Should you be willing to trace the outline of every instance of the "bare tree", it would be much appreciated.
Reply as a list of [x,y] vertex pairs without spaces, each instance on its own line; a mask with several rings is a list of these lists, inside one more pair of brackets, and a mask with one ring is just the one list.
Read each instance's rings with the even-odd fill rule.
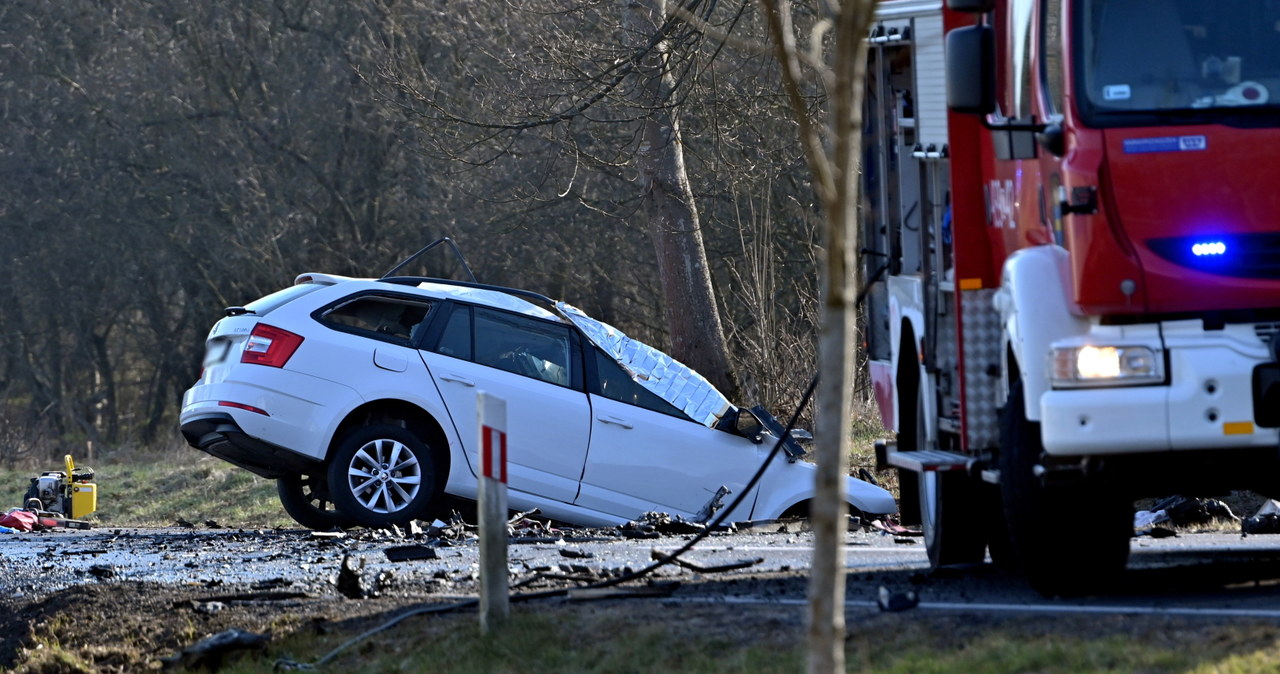
[[[820,13],[800,35],[805,43],[803,51],[798,41],[791,5],[787,0],[760,0],[766,11],[785,87],[797,124],[826,224],[820,286],[822,309],[818,359],[822,378],[818,389],[816,494],[811,514],[816,539],[810,590],[808,671],[813,672],[844,672],[844,574],[843,541],[846,530],[845,478],[850,444],[849,425],[854,377],[856,271],[857,211],[859,188],[857,160],[861,146],[862,84],[865,77],[865,39],[874,17],[875,0],[828,0],[818,5]],[[814,81],[825,92],[829,109],[825,126],[813,123],[805,94],[807,81]]]
[[[686,164],[680,114],[687,88],[700,66],[694,53],[702,35],[678,17],[665,0],[626,0],[616,5],[589,3],[571,6],[534,0],[515,4],[524,22],[516,24],[508,7],[475,6],[437,18],[468,36],[466,46],[438,30],[427,36],[395,41],[401,48],[383,74],[396,90],[386,97],[418,121],[432,149],[460,163],[491,172],[500,161],[521,157],[523,173],[529,174],[529,158],[539,153],[545,160],[538,176],[560,175],[569,166],[574,174],[548,182],[570,186],[556,196],[560,201],[572,195],[585,205],[600,197],[598,179],[577,176],[578,170],[598,172],[614,182],[631,172],[631,195],[610,197],[601,210],[624,220],[638,213],[653,245],[670,352],[734,398],[739,388],[730,361],[693,190]],[[540,199],[541,185],[526,185],[522,199]],[[449,84],[458,79],[475,83],[461,92]],[[450,53],[451,59],[434,58],[440,52]],[[617,183],[605,189],[617,196]],[[696,7],[701,3],[690,0],[683,7]]]
[[[724,362],[757,373],[764,402],[776,407],[794,400],[813,361],[812,349],[772,347],[805,343],[814,328],[812,254],[815,209],[774,60],[759,47],[768,31],[754,3],[507,0],[317,3],[301,0],[227,4],[176,0],[12,0],[0,4],[0,58],[6,69],[0,94],[0,251],[0,411],[6,424],[50,440],[32,447],[54,456],[92,441],[99,446],[173,440],[180,395],[198,374],[205,335],[222,310],[278,289],[304,270],[376,275],[435,236],[457,238],[485,281],[539,290],[580,304],[589,312],[690,362],[733,395]],[[448,276],[451,268],[434,260],[417,271]],[[713,358],[679,354],[709,345]]]

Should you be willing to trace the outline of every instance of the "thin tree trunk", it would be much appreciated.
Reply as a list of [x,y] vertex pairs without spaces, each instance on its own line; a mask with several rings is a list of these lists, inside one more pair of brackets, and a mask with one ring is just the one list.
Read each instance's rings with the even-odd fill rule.
[[[738,394],[712,284],[693,194],[686,171],[678,116],[672,101],[676,82],[667,66],[666,43],[662,42],[643,57],[635,70],[638,81],[637,104],[647,111],[635,160],[644,213],[657,256],[667,325],[672,342],[671,355],[699,372],[731,400]],[[660,29],[666,10],[666,0],[625,0],[624,26],[636,46],[647,44]]]
[[788,98],[799,127],[816,192],[825,214],[824,245],[820,284],[822,300],[818,358],[820,374],[815,423],[816,448],[815,496],[810,515],[816,539],[809,591],[809,673],[844,672],[845,619],[844,614],[845,577],[843,545],[847,529],[846,479],[851,442],[849,431],[852,392],[855,388],[854,347],[856,340],[855,314],[859,189],[857,160],[861,150],[862,87],[865,76],[865,49],[863,43],[874,15],[875,0],[847,0],[833,8],[835,29],[829,70],[817,73],[826,89],[830,110],[828,146],[809,120],[800,84],[802,77],[789,4],[786,0],[760,0],[767,15]]

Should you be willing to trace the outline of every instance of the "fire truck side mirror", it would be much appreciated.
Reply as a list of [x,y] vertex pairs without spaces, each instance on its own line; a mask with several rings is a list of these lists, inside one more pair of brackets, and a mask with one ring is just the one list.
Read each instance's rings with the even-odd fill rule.
[[953,11],[969,13],[986,13],[994,10],[995,0],[946,0],[947,8]]
[[987,115],[995,110],[994,30],[988,25],[974,25],[953,30],[947,35],[945,48],[946,66],[947,104],[950,109],[957,112]]

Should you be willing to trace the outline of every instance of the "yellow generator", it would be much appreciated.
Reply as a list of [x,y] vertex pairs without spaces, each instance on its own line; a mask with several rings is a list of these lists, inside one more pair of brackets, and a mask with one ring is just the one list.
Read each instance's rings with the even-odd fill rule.
[[96,485],[93,481],[95,476],[92,468],[76,468],[71,455],[65,455],[65,471],[48,471],[32,479],[24,501],[24,508],[33,512],[61,514],[64,518],[79,519],[95,511],[97,504],[97,494]]

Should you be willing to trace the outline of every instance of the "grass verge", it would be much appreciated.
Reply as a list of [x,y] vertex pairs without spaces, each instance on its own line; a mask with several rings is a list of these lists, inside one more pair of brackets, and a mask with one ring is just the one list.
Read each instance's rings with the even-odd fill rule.
[[[772,673],[801,671],[805,664],[803,616],[800,612],[769,607],[750,607],[732,611],[700,605],[664,606],[656,602],[515,606],[511,619],[488,635],[481,633],[474,613],[413,618],[342,653],[319,671],[440,672],[708,672]],[[1125,625],[1051,618],[980,620],[955,616],[876,615],[852,616],[846,648],[847,671],[916,674],[963,672],[1273,672],[1280,669],[1280,626],[1258,624],[1229,626],[1158,619],[1129,619]],[[280,660],[312,663],[359,631],[346,628],[325,634],[302,632],[274,643],[264,657],[244,660],[227,671],[267,672]]]

